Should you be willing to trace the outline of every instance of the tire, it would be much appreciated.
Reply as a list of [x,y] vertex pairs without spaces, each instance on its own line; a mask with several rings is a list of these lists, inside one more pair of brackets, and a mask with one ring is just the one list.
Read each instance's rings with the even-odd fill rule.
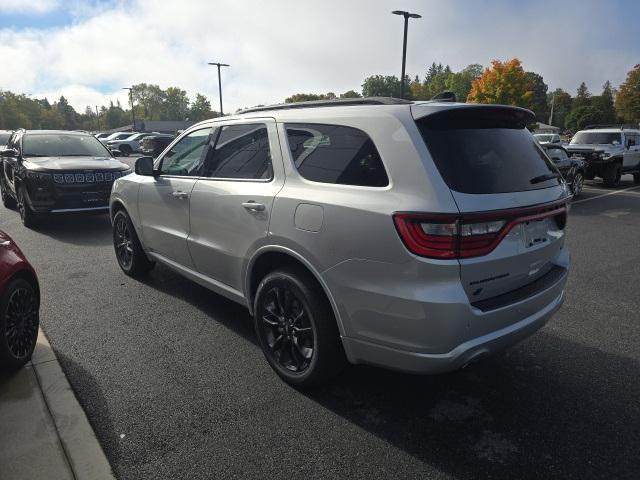
[[36,226],[39,219],[38,214],[31,209],[26,200],[23,186],[19,186],[17,189],[17,207],[20,214],[21,220],[23,224],[26,228],[32,228]]
[[584,178],[583,173],[584,172],[578,171],[575,175],[571,185],[571,188],[573,195],[574,198],[577,198],[580,194],[582,190],[584,182]]
[[633,174],[634,182],[636,184],[640,184],[640,172],[637,172]]
[[0,366],[4,369],[16,369],[21,367],[30,360],[37,341],[39,322],[39,301],[37,292],[33,284],[23,278],[16,278],[8,284],[0,299]]
[[113,221],[113,241],[116,258],[120,267],[124,273],[131,277],[135,278],[143,276],[147,273],[154,267],[154,263],[149,260],[140,243],[133,225],[129,216],[125,210],[119,210],[115,215]]
[[128,157],[132,152],[132,148],[128,145],[121,145],[119,149],[121,151],[122,155]]
[[269,365],[284,381],[292,385],[303,387],[313,387],[327,382],[339,374],[346,364],[346,360],[335,318],[328,300],[313,277],[302,269],[289,267],[268,273],[258,286],[254,302],[254,327],[261,347]]
[[603,176],[603,182],[606,187],[613,187],[617,186],[620,180],[621,176],[621,166],[619,163],[615,163],[607,168]]
[[0,180],[0,194],[2,201],[3,205],[8,209],[14,209],[16,206],[16,202],[14,198],[10,196],[6,189],[5,183],[4,180]]

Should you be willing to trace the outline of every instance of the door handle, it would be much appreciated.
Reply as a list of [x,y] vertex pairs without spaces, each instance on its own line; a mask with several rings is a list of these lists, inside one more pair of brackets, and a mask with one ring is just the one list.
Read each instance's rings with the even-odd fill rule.
[[187,192],[181,191],[173,191],[172,194],[173,197],[179,199],[183,199],[188,198],[189,194]]
[[265,205],[251,201],[243,203],[242,202],[242,206],[246,209],[252,211],[264,211],[265,209]]

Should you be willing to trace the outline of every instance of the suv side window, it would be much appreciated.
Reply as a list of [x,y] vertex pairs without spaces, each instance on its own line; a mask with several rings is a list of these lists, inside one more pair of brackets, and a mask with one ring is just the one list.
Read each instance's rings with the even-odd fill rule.
[[389,181],[380,156],[371,138],[364,132],[358,129],[344,126],[321,124],[286,124],[286,130],[290,151],[296,167],[301,176],[312,181],[325,183],[375,187],[383,187],[388,185]]
[[271,179],[273,175],[271,155],[267,128],[265,124],[257,123],[255,124],[246,124],[228,125],[221,128],[214,148],[210,153],[207,161],[206,176],[214,178],[243,179],[259,179],[266,180]]
[[212,129],[210,127],[191,132],[180,140],[161,158],[160,175],[190,176],[200,176],[203,163],[205,149],[208,144],[208,140]]

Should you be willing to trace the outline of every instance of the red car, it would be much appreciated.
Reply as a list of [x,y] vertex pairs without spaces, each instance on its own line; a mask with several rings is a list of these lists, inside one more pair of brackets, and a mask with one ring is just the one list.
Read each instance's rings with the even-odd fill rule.
[[18,368],[24,365],[30,359],[36,344],[39,326],[39,317],[40,295],[38,280],[35,271],[15,242],[5,233],[0,230],[0,368]]

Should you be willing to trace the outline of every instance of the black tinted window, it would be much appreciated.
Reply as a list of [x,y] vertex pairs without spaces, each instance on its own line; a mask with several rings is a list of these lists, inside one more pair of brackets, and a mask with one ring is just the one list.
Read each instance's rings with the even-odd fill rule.
[[161,170],[161,174],[180,176],[199,176],[201,171],[203,157],[203,153],[208,143],[211,127],[194,131],[179,140],[162,158]]
[[614,144],[621,145],[621,134],[616,132],[598,132],[580,131],[571,139],[570,144]]
[[546,188],[558,184],[559,179],[554,177],[556,170],[532,136],[524,127],[525,119],[519,117],[517,112],[496,109],[484,111],[459,109],[434,114],[417,121],[419,128],[432,157],[441,175],[451,189],[459,192],[476,194],[512,192]]
[[272,166],[267,127],[263,124],[243,124],[222,127],[213,152],[208,161],[207,175],[216,178],[259,179],[270,179],[272,175]]
[[23,155],[28,156],[98,156],[102,157],[111,155],[106,149],[95,137],[87,135],[63,134],[27,134],[23,137]]
[[6,145],[8,142],[11,136],[11,134],[9,133],[0,133],[0,145]]
[[317,124],[287,124],[286,129],[290,150],[298,172],[305,178],[312,181],[327,183],[377,187],[388,186],[388,178],[381,159],[372,141],[367,134],[360,130],[354,128],[341,126]]

